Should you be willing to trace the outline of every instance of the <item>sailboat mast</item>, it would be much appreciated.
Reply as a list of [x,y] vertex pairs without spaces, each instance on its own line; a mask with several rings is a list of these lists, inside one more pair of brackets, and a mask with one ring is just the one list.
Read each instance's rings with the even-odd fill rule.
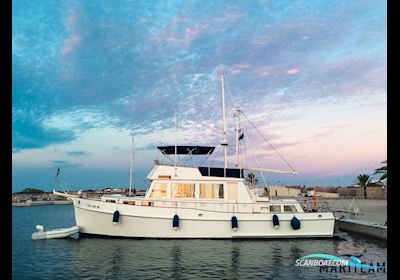
[[134,153],[134,135],[132,132],[131,137],[132,144],[131,142],[132,147],[131,151],[130,166],[130,175],[129,192],[129,196],[131,196],[132,189],[133,173],[133,169]]
[[227,161],[227,142],[226,125],[225,106],[224,86],[224,76],[222,72],[221,77],[221,85],[222,103],[222,108],[223,126],[223,139],[221,143],[222,147],[223,145],[224,153],[224,177],[226,177]]
[[235,112],[234,116],[236,119],[236,125],[235,136],[236,140],[235,159],[235,166],[238,167],[239,165],[239,140],[240,122],[240,111],[239,107],[237,107]]
[[175,147],[174,153],[175,155],[174,160],[174,164],[175,178],[177,175],[177,136],[178,120],[178,112],[176,108],[175,111],[175,133],[174,131],[175,135]]

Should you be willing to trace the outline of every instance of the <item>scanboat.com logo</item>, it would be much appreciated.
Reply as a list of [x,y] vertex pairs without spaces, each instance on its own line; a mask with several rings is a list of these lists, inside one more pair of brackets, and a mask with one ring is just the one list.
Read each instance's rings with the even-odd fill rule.
[[[386,272],[385,263],[376,263],[376,265],[363,263],[361,261],[358,257],[362,256],[365,253],[362,247],[362,252],[358,251],[358,252],[349,253],[353,250],[342,250],[338,251],[343,256],[349,256],[351,260],[340,257],[328,254],[312,254],[304,256],[296,260],[295,266],[310,267],[320,267],[320,272],[325,271],[327,272],[329,266],[331,268],[331,272],[337,272],[336,267],[339,267],[339,272],[346,272],[345,268],[348,267],[347,272],[350,272],[350,268],[353,267],[356,273],[358,267],[362,273],[364,269],[370,272]],[[346,253],[342,252],[346,251]]]

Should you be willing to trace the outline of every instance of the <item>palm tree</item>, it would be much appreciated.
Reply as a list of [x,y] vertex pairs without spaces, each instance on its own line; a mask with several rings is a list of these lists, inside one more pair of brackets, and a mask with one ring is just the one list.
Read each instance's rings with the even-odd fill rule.
[[380,181],[381,181],[387,178],[387,160],[384,161],[380,163],[386,164],[385,165],[379,168],[375,169],[374,175],[375,174],[382,174],[382,175],[379,180]]
[[362,174],[358,175],[356,180],[355,183],[357,185],[364,188],[364,198],[367,198],[367,194],[366,189],[369,184],[370,186],[371,180],[372,179],[369,175],[365,174]]

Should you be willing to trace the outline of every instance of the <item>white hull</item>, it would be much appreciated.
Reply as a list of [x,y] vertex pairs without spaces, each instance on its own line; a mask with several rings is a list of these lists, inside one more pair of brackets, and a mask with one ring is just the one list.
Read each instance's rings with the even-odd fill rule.
[[[180,209],[168,207],[154,207],[119,204],[78,198],[74,198],[74,204],[76,224],[80,229],[80,233],[87,234],[121,237],[148,238],[299,238],[322,237],[333,237],[334,217],[331,212],[315,213],[279,213],[280,226],[277,230],[273,226],[272,219],[273,213],[233,213],[209,211],[194,209]],[[291,226],[290,221],[295,215],[301,222],[301,228],[295,231]],[[175,214],[179,216],[179,229],[173,230],[172,219]],[[234,231],[231,225],[231,217],[236,215],[238,222],[238,229]],[[119,224],[113,225],[113,214],[117,209],[120,213]]]

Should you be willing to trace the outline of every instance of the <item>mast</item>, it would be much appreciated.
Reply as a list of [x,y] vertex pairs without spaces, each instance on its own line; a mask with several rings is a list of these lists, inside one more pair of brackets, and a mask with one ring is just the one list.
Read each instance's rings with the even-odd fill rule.
[[174,161],[174,165],[175,177],[177,176],[177,135],[178,119],[178,112],[176,108],[175,110],[175,119],[176,117],[175,124],[175,133],[174,131],[175,137],[175,149],[174,153],[175,153]]
[[224,153],[224,177],[226,177],[227,161],[227,143],[226,126],[225,107],[224,85],[224,75],[225,74],[221,73],[221,85],[222,103],[222,108],[223,126],[223,139],[221,143],[222,147],[223,145]]
[[240,122],[240,111],[239,107],[236,107],[236,112],[235,110],[234,117],[235,117],[237,122],[236,122],[235,139],[236,137],[235,161],[235,166],[238,167],[239,165],[239,140]]
[[133,172],[133,168],[134,152],[134,135],[135,134],[131,133],[132,145],[131,143],[132,147],[131,151],[130,168],[130,175],[129,192],[129,196],[131,196],[132,188]]

